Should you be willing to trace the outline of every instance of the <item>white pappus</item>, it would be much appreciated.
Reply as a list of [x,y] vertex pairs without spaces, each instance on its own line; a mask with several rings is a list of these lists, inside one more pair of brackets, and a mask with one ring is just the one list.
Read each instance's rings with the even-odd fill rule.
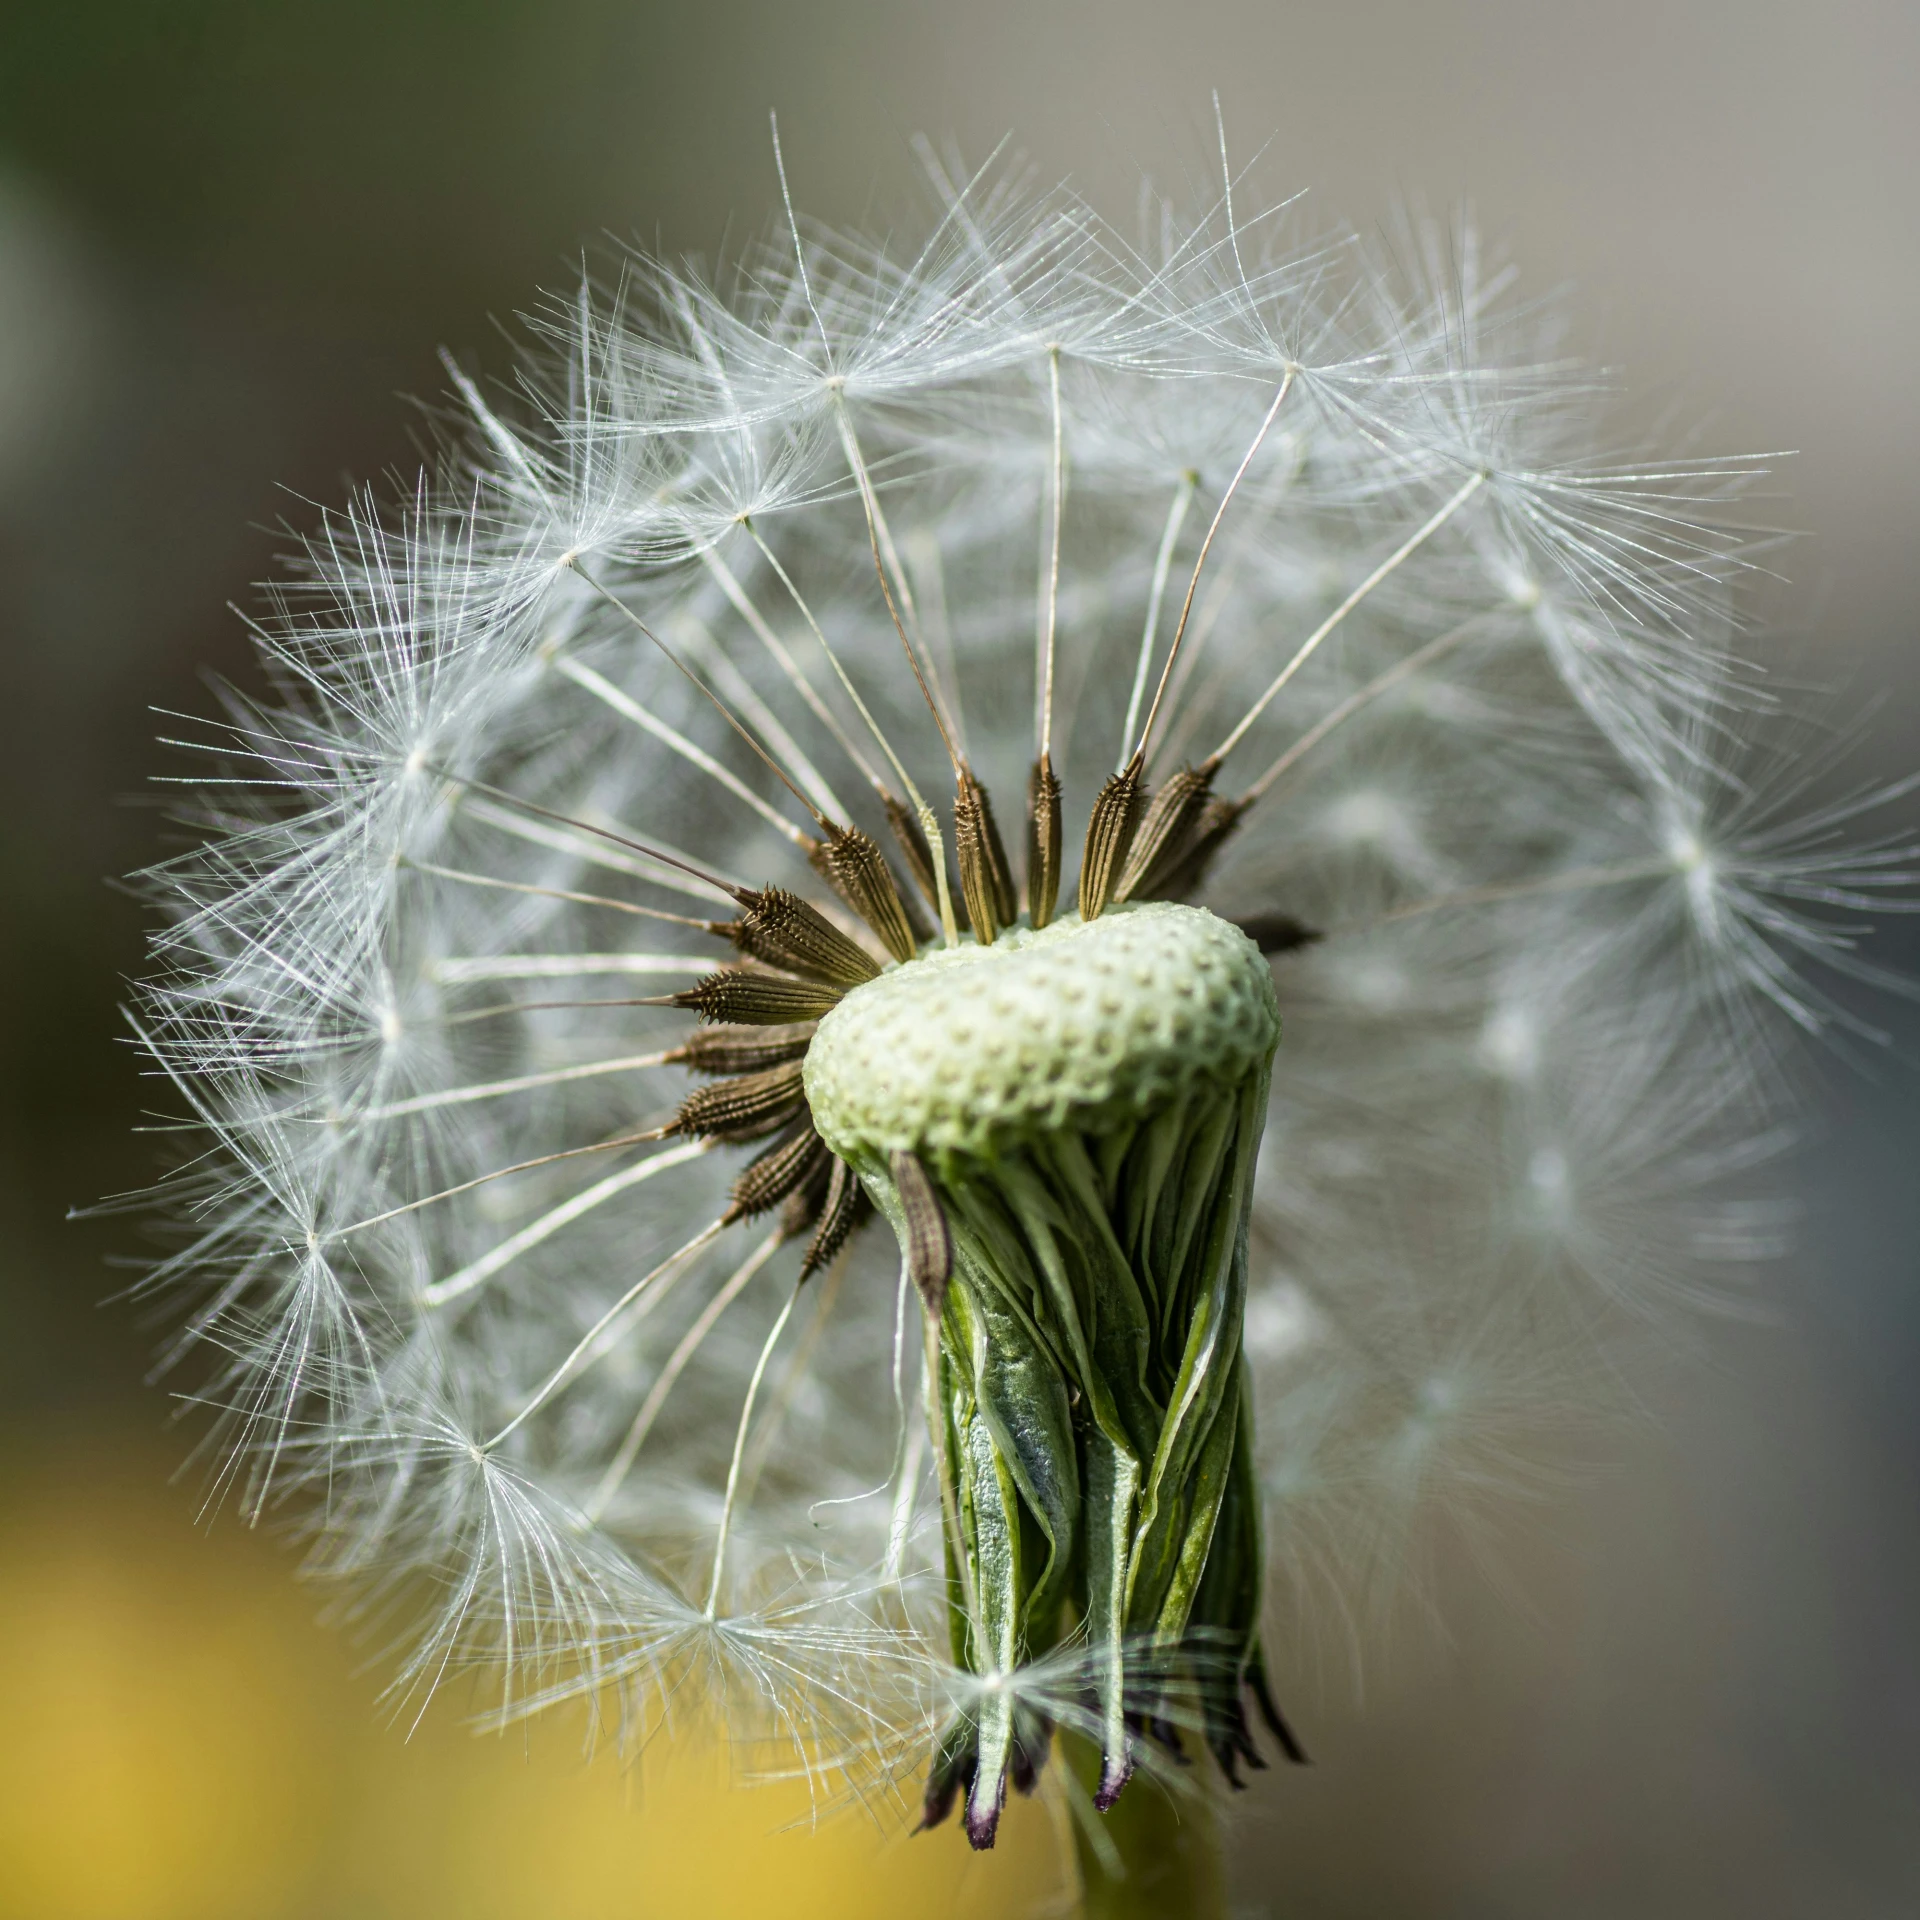
[[[1726,512],[1753,463],[1599,459],[1608,393],[1468,243],[1409,230],[1388,260],[1343,233],[1305,234],[1291,209],[1160,206],[1134,236],[991,169],[969,179],[926,150],[936,213],[908,250],[782,223],[723,275],[634,258],[541,313],[516,384],[494,394],[459,372],[438,466],[395,503],[360,497],[324,522],[256,625],[269,695],[233,698],[194,801],[205,842],[153,876],[167,916],[137,1029],[206,1141],[170,1183],[183,1241],[145,1283],[192,1299],[175,1357],[209,1350],[218,1481],[249,1512],[297,1519],[314,1565],[398,1637],[402,1690],[472,1667],[497,1678],[502,1716],[576,1696],[647,1718],[692,1677],[718,1691],[735,1734],[861,1785],[934,1760],[925,1818],[961,1794],[978,1845],[1063,1722],[1104,1752],[1103,1806],[1135,1765],[1199,1732],[1229,1774],[1256,1757],[1240,1692],[1283,1692],[1290,1646],[1259,1640],[1263,1595],[1300,1614],[1403,1566],[1422,1516],[1495,1498],[1610,1376],[1618,1331],[1725,1292],[1782,1228],[1753,1171],[1783,1143],[1795,1037],[1847,1022],[1821,974],[1861,972],[1858,919],[1911,887],[1911,848],[1848,838],[1878,794],[1798,820],[1777,700],[1739,659],[1735,587],[1753,552]],[[1025,979],[1181,913],[1242,928],[1280,1026],[1195,1091],[1070,1092],[1082,1064],[1013,1054],[993,998],[939,1000],[936,1077],[979,1106],[895,1137],[827,1100],[813,1036],[887,981]],[[1047,1265],[1047,1232],[1083,1201],[1120,1222],[1148,1162],[1217,1253],[1224,1347],[1187,1346],[1201,1279],[1153,1292],[1150,1224],[1121,1251],[1149,1304],[1137,1379],[1151,1432],[1128,1451],[1096,1279]],[[1062,1396],[1059,1506],[986,1375],[981,1263],[1003,1217],[1024,1233],[1017,1318]],[[1203,1373],[1246,1502],[1234,1599],[1204,1494],[1167,1522],[1154,1472]],[[1236,1098],[1250,1185],[1190,1170]],[[1005,1106],[1027,1132],[955,1134]],[[1051,1074],[1071,1089],[1035,1120],[1031,1085]]]

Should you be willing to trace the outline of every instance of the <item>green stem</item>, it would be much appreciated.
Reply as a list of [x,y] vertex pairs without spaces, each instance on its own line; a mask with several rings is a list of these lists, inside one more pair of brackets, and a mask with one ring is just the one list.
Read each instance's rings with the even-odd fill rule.
[[[1136,1774],[1112,1809],[1102,1816],[1085,1803],[1072,1820],[1084,1920],[1225,1920],[1225,1878],[1214,1810],[1200,1783],[1174,1794],[1150,1777]],[[1064,1757],[1090,1800],[1100,1769],[1099,1754],[1090,1742],[1061,1730]]]

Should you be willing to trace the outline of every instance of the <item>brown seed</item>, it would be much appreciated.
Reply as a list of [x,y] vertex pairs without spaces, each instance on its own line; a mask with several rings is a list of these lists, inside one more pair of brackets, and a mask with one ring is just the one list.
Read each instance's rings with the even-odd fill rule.
[[835,1157],[817,1228],[802,1260],[801,1279],[830,1264],[850,1238],[873,1212],[872,1203],[860,1181],[846,1162]]
[[1238,917],[1234,922],[1259,948],[1262,953],[1269,956],[1289,952],[1318,941],[1323,937],[1321,932],[1282,912],[1274,911]]
[[703,1086],[689,1094],[679,1108],[674,1124],[678,1132],[732,1144],[765,1137],[790,1120],[805,1100],[802,1082],[803,1062],[792,1061],[764,1071]]
[[954,808],[955,837],[963,899],[974,936],[981,946],[991,945],[1013,915],[1003,913],[988,839],[997,843],[987,794],[964,766],[957,775]]
[[727,1028],[708,1028],[697,1031],[686,1044],[667,1057],[672,1063],[685,1065],[690,1071],[715,1075],[729,1075],[754,1072],[803,1057],[817,1028],[817,1022],[807,1022],[788,1028],[768,1028],[744,1031]]
[[1244,801],[1228,801],[1216,797],[1208,800],[1200,818],[1190,835],[1187,849],[1177,862],[1155,878],[1154,898],[1179,901],[1187,898],[1200,886],[1211,863],[1244,816]]
[[744,918],[726,925],[725,932],[744,953],[767,964],[847,989],[879,976],[880,965],[801,897],[776,886],[746,894]]
[[1183,767],[1159,789],[1146,809],[1124,869],[1114,892],[1118,901],[1156,898],[1159,881],[1180,868],[1203,820],[1211,793],[1213,766],[1206,765],[1199,768]]
[[852,910],[866,923],[892,957],[902,961],[912,958],[918,946],[915,927],[883,854],[872,838],[857,828],[841,829],[825,844],[817,867]]
[[[832,1167],[837,1163],[830,1154],[809,1163],[803,1177],[782,1205],[780,1222],[782,1241],[798,1238],[820,1219],[830,1190]],[[804,1267],[800,1279],[808,1276]]]
[[1137,829],[1143,800],[1141,755],[1137,752],[1124,768],[1105,782],[1093,808],[1084,845],[1078,893],[1079,911],[1084,921],[1096,920],[1112,899],[1114,883],[1123,868]]
[[[997,915],[1003,924],[1011,925],[1018,916],[1018,899],[1011,867],[989,794],[975,779],[973,783],[979,800],[985,846],[994,893]],[[973,778],[970,768],[967,777]]]
[[887,794],[883,802],[890,826],[920,895],[931,909],[938,911],[938,893],[930,849],[919,820],[913,811],[895,796]]
[[1050,755],[1044,753],[1032,768],[1029,785],[1027,876],[1028,911],[1031,926],[1037,931],[1049,924],[1057,901],[1062,845],[1061,786],[1051,768]]
[[952,1269],[952,1248],[950,1230],[933,1185],[921,1161],[909,1151],[897,1150],[891,1156],[891,1171],[905,1214],[907,1229],[907,1268],[931,1320],[939,1322]]
[[810,1114],[803,1110],[776,1141],[750,1162],[734,1183],[725,1219],[729,1222],[766,1212],[824,1173],[831,1154],[813,1127]]
[[739,968],[722,968],[700,980],[695,986],[670,996],[670,1004],[697,1011],[709,1023],[755,1026],[782,1026],[820,1018],[841,1000],[842,990],[825,984]]

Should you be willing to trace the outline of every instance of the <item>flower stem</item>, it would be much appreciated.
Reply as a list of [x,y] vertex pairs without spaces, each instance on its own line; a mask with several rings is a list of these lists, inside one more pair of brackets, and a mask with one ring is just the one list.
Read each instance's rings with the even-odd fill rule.
[[[1113,1808],[1102,1816],[1088,1807],[1072,1822],[1084,1920],[1225,1920],[1225,1878],[1214,1808],[1203,1788],[1171,1794],[1153,1778],[1136,1775]],[[1059,1736],[1066,1761],[1090,1797],[1100,1773],[1100,1754],[1093,1744],[1062,1730]]]

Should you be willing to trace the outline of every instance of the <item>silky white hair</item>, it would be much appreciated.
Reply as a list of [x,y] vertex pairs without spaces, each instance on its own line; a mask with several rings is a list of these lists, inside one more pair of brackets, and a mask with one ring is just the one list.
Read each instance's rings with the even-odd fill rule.
[[[1284,1025],[1255,1203],[1248,1328],[1271,1577],[1289,1609],[1273,1658],[1405,1568],[1427,1513],[1470,1512],[1546,1470],[1554,1432],[1618,1389],[1622,1331],[1731,1294],[1742,1266],[1775,1250],[1792,1041],[1851,1021],[1824,981],[1860,972],[1858,917],[1910,885],[1910,848],[1854,834],[1874,794],[1797,817],[1804,765],[1779,700],[1740,660],[1735,590],[1758,549],[1728,514],[1755,463],[1611,457],[1607,389],[1466,234],[1403,227],[1382,247],[1220,194],[1191,212],[1152,199],[1135,235],[997,168],[971,176],[924,150],[937,210],[912,246],[780,224],[720,274],[633,256],[540,310],[514,384],[496,395],[457,371],[439,459],[404,498],[358,497],[323,521],[255,628],[270,695],[231,695],[193,799],[205,842],[153,876],[167,915],[137,1029],[199,1139],[169,1184],[184,1242],[146,1280],[192,1302],[172,1358],[204,1349],[217,1485],[250,1515],[287,1514],[421,1693],[458,1665],[496,1677],[502,1714],[581,1694],[635,1715],[695,1677],[717,1689],[743,1741],[774,1734],[808,1767],[883,1777],[973,1685],[947,1656],[917,1315],[883,1228],[798,1289],[799,1242],[752,1221],[720,1227],[733,1151],[634,1139],[672,1115],[687,1015],[647,1004],[709,968],[727,897],[700,874],[830,898],[805,865],[810,810],[886,838],[879,789],[941,797],[938,713],[1011,822],[1041,737],[1065,783],[1070,847],[1097,787],[1144,737],[1150,780],[1222,752],[1221,793],[1252,802],[1194,897],[1247,923],[1280,913],[1319,937],[1274,960]],[[1018,1680],[1069,1716],[1080,1680],[1070,1649]]]

